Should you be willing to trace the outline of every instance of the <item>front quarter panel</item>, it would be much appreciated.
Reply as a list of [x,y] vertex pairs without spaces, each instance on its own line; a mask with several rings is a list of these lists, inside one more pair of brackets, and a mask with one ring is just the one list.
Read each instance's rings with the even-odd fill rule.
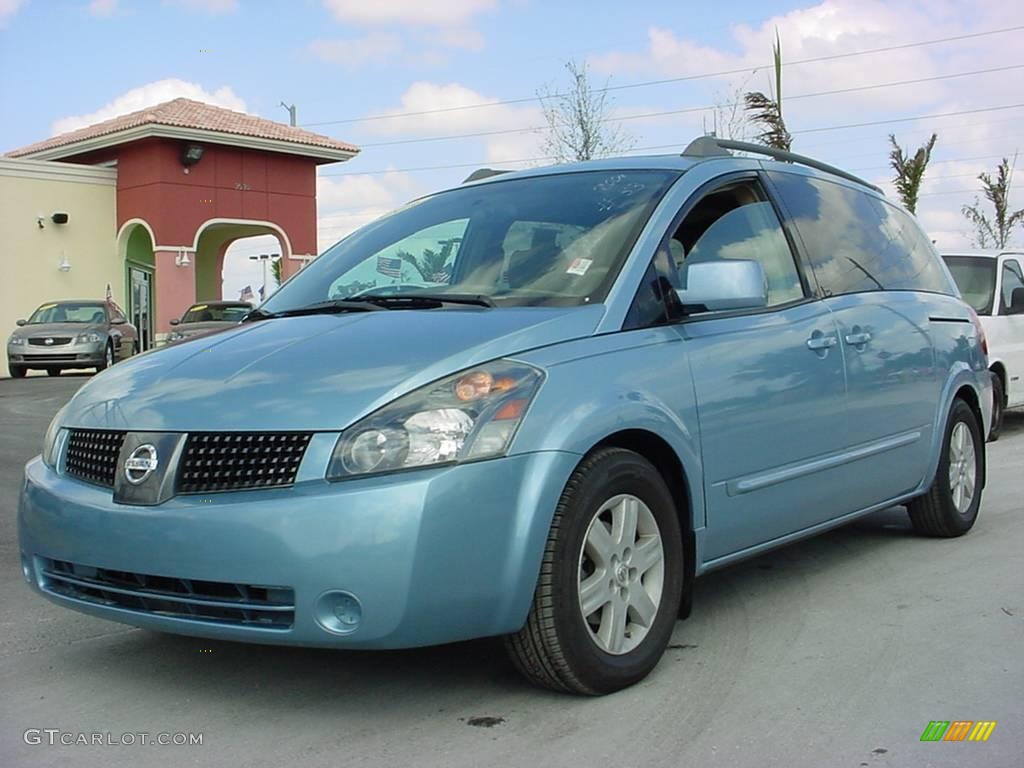
[[565,451],[581,457],[610,435],[627,430],[643,430],[658,436],[674,450],[686,475],[678,481],[685,484],[689,497],[693,526],[697,529],[704,527],[704,503],[700,478],[701,466],[696,409],[689,364],[678,329],[670,326],[593,337],[538,350],[518,357],[522,360],[545,369],[548,375],[512,445],[512,453],[539,451]]

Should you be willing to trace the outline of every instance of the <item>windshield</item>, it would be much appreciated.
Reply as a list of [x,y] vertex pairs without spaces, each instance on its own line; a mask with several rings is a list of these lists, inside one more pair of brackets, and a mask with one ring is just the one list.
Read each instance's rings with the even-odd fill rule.
[[326,251],[260,307],[267,312],[284,312],[327,300],[352,298],[368,292],[377,295],[428,293],[441,298],[445,293],[485,297],[498,306],[573,306],[602,300],[657,202],[677,177],[678,171],[615,171],[580,172],[510,180],[460,188],[422,199],[355,232]]
[[248,305],[215,305],[200,304],[190,307],[181,318],[181,323],[214,322],[239,322],[251,311],[252,307]]
[[28,320],[28,324],[67,323],[89,323],[101,324],[106,322],[106,315],[103,303],[87,302],[60,302],[45,304],[39,307]]
[[996,259],[962,256],[943,256],[964,300],[980,314],[989,314],[992,309],[996,272]]

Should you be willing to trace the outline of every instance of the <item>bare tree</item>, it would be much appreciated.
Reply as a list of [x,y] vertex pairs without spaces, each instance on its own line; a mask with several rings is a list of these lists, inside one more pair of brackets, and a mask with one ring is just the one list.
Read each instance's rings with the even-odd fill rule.
[[731,140],[747,141],[750,137],[750,120],[747,115],[744,108],[745,101],[744,96],[745,88],[754,73],[750,74],[736,87],[729,87],[728,96],[716,91],[716,102],[711,115],[711,123],[710,127],[706,117],[703,124],[704,133]]
[[912,156],[905,152],[897,142],[894,134],[890,134],[889,139],[892,148],[890,152],[890,163],[895,172],[894,185],[902,203],[910,213],[915,214],[919,194],[924,174],[931,157],[931,153],[937,140],[937,134],[933,133],[928,141],[918,149]]
[[984,196],[993,206],[993,214],[992,218],[982,211],[980,202],[976,197],[973,205],[963,205],[962,214],[970,221],[974,228],[972,243],[979,248],[993,247],[999,249],[1005,248],[1009,243],[1015,227],[1024,223],[1024,208],[1010,212],[1010,196],[1013,172],[1016,161],[1016,155],[1012,164],[1004,157],[997,168],[995,180],[986,172],[979,174],[978,178],[981,182]]
[[774,97],[758,91],[746,93],[744,98],[745,108],[751,121],[763,129],[756,139],[767,146],[787,151],[791,149],[792,137],[788,130],[783,116],[782,103],[782,75],[781,42],[776,29],[776,41],[773,45],[774,72],[775,77],[774,90]]
[[590,87],[587,65],[568,60],[564,66],[569,75],[569,88],[564,91],[556,91],[547,85],[537,93],[547,125],[543,140],[544,153],[562,163],[603,157],[629,150],[634,144],[634,139],[609,117],[610,102],[607,95],[607,86],[595,90]]

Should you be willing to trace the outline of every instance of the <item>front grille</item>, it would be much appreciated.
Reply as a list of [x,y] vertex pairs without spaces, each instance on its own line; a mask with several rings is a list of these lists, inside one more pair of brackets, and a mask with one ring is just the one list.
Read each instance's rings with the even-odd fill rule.
[[65,345],[71,342],[71,337],[48,337],[50,340],[50,344],[47,344],[47,338],[28,338],[28,344],[35,346],[48,346]]
[[65,470],[69,475],[94,484],[113,487],[117,468],[117,461],[126,433],[122,431],[71,429],[69,435],[65,460]]
[[68,562],[40,558],[43,590],[56,595],[110,607],[114,607],[145,614],[271,629],[290,629],[294,621],[294,593],[291,588],[206,581],[143,574],[85,566]]
[[182,455],[177,481],[177,492],[182,493],[199,493],[292,485],[294,483],[298,468],[310,439],[311,433],[197,433],[189,435]]

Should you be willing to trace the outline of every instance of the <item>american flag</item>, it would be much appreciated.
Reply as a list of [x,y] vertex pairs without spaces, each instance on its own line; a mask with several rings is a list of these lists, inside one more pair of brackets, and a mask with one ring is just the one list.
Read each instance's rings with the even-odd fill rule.
[[253,301],[254,296],[251,285],[247,285],[241,290],[239,300],[242,301]]
[[396,257],[390,257],[378,256],[376,272],[394,278],[400,278],[402,262],[400,258]]
[[430,277],[430,282],[443,283],[449,283],[451,275],[449,270],[446,268],[433,273]]

